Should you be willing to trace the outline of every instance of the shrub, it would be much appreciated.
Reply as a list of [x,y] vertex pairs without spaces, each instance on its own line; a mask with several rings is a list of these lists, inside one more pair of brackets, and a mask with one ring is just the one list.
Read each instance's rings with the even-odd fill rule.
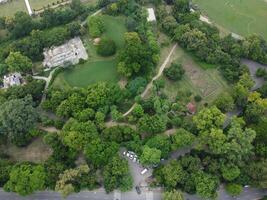
[[104,25],[103,18],[99,16],[91,16],[93,17],[89,17],[88,21],[89,33],[92,37],[97,37],[101,36],[101,35],[104,31]]
[[98,46],[97,47],[97,53],[102,56],[110,56],[115,54],[116,52],[116,45],[114,41],[110,39],[106,38],[102,38]]
[[184,75],[185,72],[184,69],[183,69],[181,64],[173,63],[172,63],[170,67],[165,69],[164,71],[164,75],[169,79],[175,81],[181,80],[183,75]]
[[194,99],[196,102],[200,102],[202,99],[203,98],[199,95],[196,95],[194,98]]

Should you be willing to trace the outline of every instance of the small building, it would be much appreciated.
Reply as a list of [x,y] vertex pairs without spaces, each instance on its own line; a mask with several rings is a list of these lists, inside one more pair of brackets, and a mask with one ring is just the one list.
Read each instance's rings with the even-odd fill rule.
[[4,88],[8,88],[14,86],[23,84],[22,83],[22,77],[20,73],[14,72],[16,73],[14,73],[7,75],[4,76],[3,81]]
[[196,105],[194,103],[190,102],[187,104],[187,109],[189,114],[193,114],[192,115],[196,113]]
[[155,13],[153,8],[147,8],[148,14],[147,20],[148,22],[152,22],[156,21],[156,18]]
[[88,59],[88,55],[84,46],[80,38],[79,37],[75,37],[64,44],[60,46],[54,47],[48,48],[50,49],[45,49],[44,54],[43,52],[44,56],[43,66],[46,67],[51,68],[59,66],[66,66],[67,64],[71,64],[73,65],[78,64],[80,59],[86,60]]

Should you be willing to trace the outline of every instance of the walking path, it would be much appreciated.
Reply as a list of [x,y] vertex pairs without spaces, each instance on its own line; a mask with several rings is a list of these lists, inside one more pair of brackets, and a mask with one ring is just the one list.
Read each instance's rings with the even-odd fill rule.
[[30,5],[29,0],[24,0],[28,11],[29,15],[32,15],[33,13]]
[[[153,86],[153,82],[159,78],[162,74],[168,63],[171,57],[171,56],[176,48],[177,46],[177,42],[172,48],[170,52],[162,65],[161,65],[157,75],[152,78],[151,82],[147,85],[145,90],[144,91],[141,95],[141,98],[145,98],[144,97],[151,88]],[[130,109],[125,113],[123,115],[124,117],[130,114],[135,107],[136,105],[136,103],[134,103]]]

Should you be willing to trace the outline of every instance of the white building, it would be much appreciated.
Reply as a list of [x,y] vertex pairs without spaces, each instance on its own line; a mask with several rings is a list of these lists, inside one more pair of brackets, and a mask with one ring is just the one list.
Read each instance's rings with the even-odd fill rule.
[[148,14],[147,21],[150,22],[156,21],[156,17],[154,11],[154,9],[152,8],[147,8]]
[[77,37],[70,40],[66,43],[60,46],[56,47],[51,47],[50,49],[46,49],[43,54],[45,58],[43,62],[43,66],[46,67],[50,68],[58,66],[65,66],[66,64],[70,64],[75,65],[73,64],[78,64],[80,59],[88,60],[88,55],[80,38],[78,37]]
[[4,88],[8,88],[16,85],[21,85],[22,81],[22,77],[20,73],[14,72],[16,73],[14,73],[7,75],[4,76],[3,81]]

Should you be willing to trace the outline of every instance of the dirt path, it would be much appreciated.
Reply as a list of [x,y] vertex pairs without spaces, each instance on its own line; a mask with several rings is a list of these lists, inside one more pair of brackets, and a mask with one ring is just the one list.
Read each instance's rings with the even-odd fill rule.
[[[168,63],[171,57],[171,56],[176,48],[177,46],[177,42],[172,48],[170,52],[162,65],[161,65],[159,70],[156,76],[154,76],[150,82],[146,87],[146,88],[142,94],[141,95],[142,98],[144,98],[144,97],[151,88],[153,85],[153,81],[157,80],[162,74]],[[135,107],[136,105],[136,103],[134,103],[130,109],[125,113],[123,115],[124,117],[130,114]]]

